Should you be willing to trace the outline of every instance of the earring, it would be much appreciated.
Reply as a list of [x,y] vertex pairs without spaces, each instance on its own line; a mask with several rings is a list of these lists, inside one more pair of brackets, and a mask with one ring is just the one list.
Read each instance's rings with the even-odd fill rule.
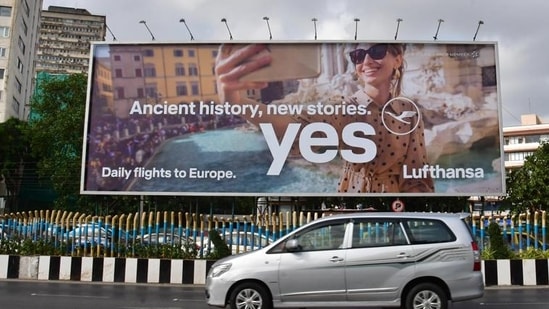
[[393,79],[395,80],[399,80],[401,76],[400,70],[397,68],[398,69],[394,69],[393,72]]

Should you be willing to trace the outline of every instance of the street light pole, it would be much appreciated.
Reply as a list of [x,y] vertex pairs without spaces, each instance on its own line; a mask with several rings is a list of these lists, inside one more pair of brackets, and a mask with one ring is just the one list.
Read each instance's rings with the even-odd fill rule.
[[144,25],[148,31],[151,36],[151,38],[154,42],[155,38],[152,32],[148,26],[145,20],[142,20],[138,23],[144,24]]
[[194,37],[187,24],[184,18],[182,18],[178,21],[182,23],[183,23],[187,30],[190,36],[190,40],[194,40]]
[[104,25],[106,26],[106,28],[111,35],[113,39],[113,41],[117,41],[117,40],[110,28],[109,29],[108,25]]
[[394,39],[397,40],[397,38],[399,30],[399,27],[400,23],[404,20],[401,18],[397,18],[397,26],[395,34]]
[[268,28],[269,34],[269,39],[272,40],[272,34],[269,22],[269,17],[265,17],[267,16],[263,17],[263,20],[265,20]]
[[435,34],[433,38],[435,39],[433,40],[437,40],[440,27],[441,23],[445,21],[443,19],[439,19],[438,22],[438,26]]
[[230,40],[233,40],[233,37],[227,22],[227,19],[226,18],[222,18],[221,21],[221,22],[225,23],[227,29],[229,34]]
[[477,28],[473,38],[473,41],[475,41],[480,27],[480,26],[485,23],[481,20],[479,20]]
[[357,18],[354,18],[355,24],[355,30],[354,39],[357,40],[358,23],[361,20]]
[[312,20],[314,24],[314,39],[317,40],[317,24],[316,24],[318,20],[317,18],[312,18]]

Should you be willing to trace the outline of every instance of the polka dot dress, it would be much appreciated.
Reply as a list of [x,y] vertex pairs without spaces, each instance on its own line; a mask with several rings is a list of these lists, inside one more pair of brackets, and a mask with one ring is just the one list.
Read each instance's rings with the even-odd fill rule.
[[[364,163],[357,163],[345,162],[337,188],[339,193],[363,193],[434,192],[434,186],[431,177],[413,178],[403,178],[403,166],[406,165],[408,170],[421,168],[428,163],[424,141],[424,131],[423,124],[418,117],[414,104],[405,100],[395,100],[385,106],[377,104],[363,92],[359,91],[349,100],[351,104],[362,104],[368,106],[368,115],[359,115],[305,116],[307,122],[324,122],[331,123],[340,133],[347,124],[354,122],[365,122],[371,125],[376,131],[375,136],[363,136],[375,142],[377,149],[377,154],[372,161]],[[341,148],[350,148],[342,143]],[[364,149],[356,149],[358,153]]]

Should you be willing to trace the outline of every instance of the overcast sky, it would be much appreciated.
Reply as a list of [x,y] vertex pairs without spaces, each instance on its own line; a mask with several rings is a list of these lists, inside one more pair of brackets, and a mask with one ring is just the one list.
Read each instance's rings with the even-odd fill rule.
[[[353,40],[355,33],[355,18],[359,18],[357,36],[358,40],[394,40],[397,28],[397,19],[401,17],[397,40],[433,41],[440,19],[444,20],[440,25],[437,38],[439,42],[472,41],[480,21],[484,21],[478,30],[476,41],[498,42],[501,112],[504,126],[520,125],[520,115],[532,113],[538,114],[544,123],[549,123],[549,26],[549,1],[543,0],[382,0],[161,0],[43,0],[44,9],[51,5],[83,8],[95,15],[105,15],[108,26],[119,42],[149,42],[151,37],[144,25],[138,22],[144,20],[158,42],[188,42],[191,36],[180,19],[184,18],[196,41],[228,41],[229,31],[221,19],[225,18],[234,40],[266,40],[270,37],[267,22],[262,18],[268,16],[273,40],[313,40],[315,32],[312,18],[316,18],[318,40]],[[107,41],[112,41],[112,36],[107,33]]]

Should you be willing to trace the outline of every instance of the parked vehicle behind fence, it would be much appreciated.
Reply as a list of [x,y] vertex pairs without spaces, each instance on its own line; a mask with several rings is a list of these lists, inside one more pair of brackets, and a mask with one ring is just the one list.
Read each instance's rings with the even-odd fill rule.
[[[224,231],[219,229],[220,236],[225,242],[231,251],[232,254],[237,254],[251,251],[263,248],[272,243],[273,239],[261,233],[244,230],[235,230],[227,229]],[[205,256],[214,251],[215,247],[208,237],[204,237],[203,239],[198,239],[197,243],[200,247],[201,243],[203,248],[203,253]]]

